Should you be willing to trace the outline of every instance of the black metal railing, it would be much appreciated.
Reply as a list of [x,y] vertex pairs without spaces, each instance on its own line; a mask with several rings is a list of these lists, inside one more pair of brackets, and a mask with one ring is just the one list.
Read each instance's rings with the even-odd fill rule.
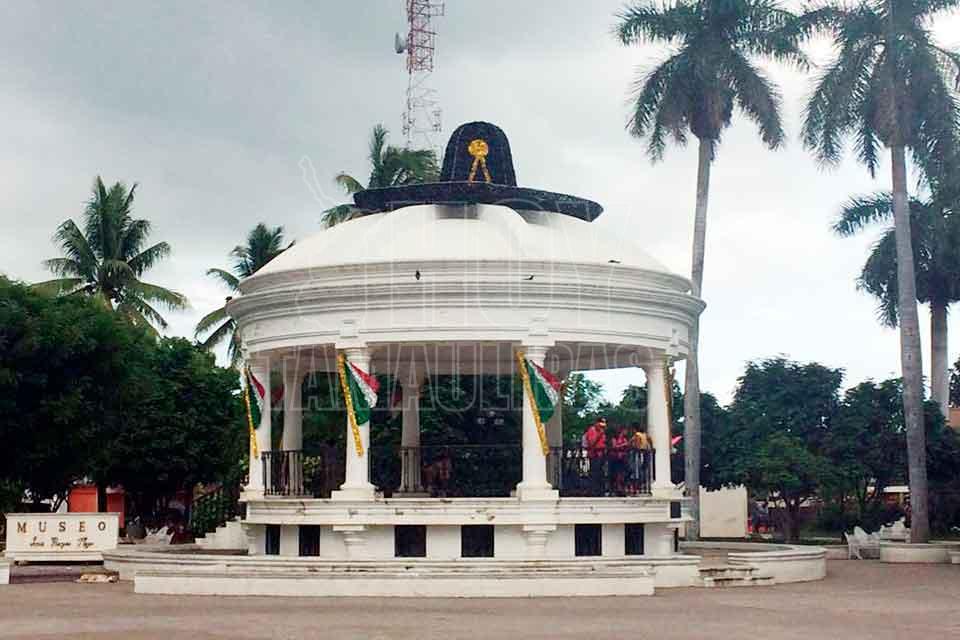
[[520,445],[506,444],[459,444],[455,445],[430,445],[418,447],[374,448],[371,452],[371,481],[388,495],[396,495],[404,493],[424,494],[434,497],[508,497],[522,477],[522,451]]
[[[522,446],[510,444],[459,444],[412,447],[373,447],[370,452],[370,480],[387,497],[409,494],[436,497],[509,497],[522,479]],[[586,448],[578,446],[552,447],[547,460],[547,480],[565,497],[636,496],[649,494],[654,476],[654,451],[629,448]],[[265,494],[279,496],[308,496],[326,498],[343,482],[343,451],[328,447],[316,455],[308,456],[299,450],[262,452]]]
[[265,495],[304,496],[303,467],[303,450],[280,450],[278,451],[266,451],[261,454],[264,486]]
[[222,486],[201,495],[194,499],[190,509],[189,528],[193,535],[199,537],[211,532],[228,521],[242,514],[244,505],[239,502],[240,490],[239,484],[229,486]]
[[266,451],[261,454],[263,473],[264,491],[265,495],[329,498],[331,492],[342,484],[344,476],[343,453],[334,447],[323,446],[316,455],[308,455],[301,450]]
[[589,448],[577,446],[567,446],[551,449],[551,459],[547,463],[550,480],[563,496],[601,497],[606,496],[637,496],[650,494],[655,472],[655,452],[651,449],[621,448]]

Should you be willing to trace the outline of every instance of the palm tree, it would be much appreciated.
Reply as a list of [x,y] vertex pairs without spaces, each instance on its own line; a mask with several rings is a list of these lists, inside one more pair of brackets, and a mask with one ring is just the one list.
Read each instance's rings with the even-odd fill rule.
[[864,0],[851,7],[830,4],[811,9],[801,19],[805,33],[825,33],[832,38],[836,55],[819,78],[804,113],[803,141],[825,164],[839,161],[845,137],[853,136],[858,157],[873,176],[878,168],[881,146],[891,150],[892,210],[894,223],[902,374],[904,382],[903,400],[907,435],[912,520],[911,535],[914,543],[928,540],[929,530],[921,355],[914,260],[907,187],[906,150],[929,176],[956,159],[958,110],[946,76],[960,71],[960,56],[937,46],[927,28],[935,13],[960,5],[960,0]]
[[170,254],[170,246],[165,242],[159,242],[144,248],[151,229],[150,221],[131,217],[137,183],[129,189],[119,181],[107,190],[99,175],[93,185],[91,198],[85,207],[83,228],[70,218],[58,227],[53,239],[61,246],[64,257],[47,260],[43,263],[58,278],[33,285],[38,289],[58,294],[70,295],[79,294],[88,295],[115,309],[134,324],[143,326],[156,333],[155,327],[166,328],[167,324],[154,305],[173,310],[188,308],[187,299],[182,294],[141,280],[144,273]]
[[[647,152],[654,161],[661,160],[669,138],[682,147],[691,132],[698,140],[698,164],[692,257],[692,294],[700,297],[702,290],[710,169],[723,131],[730,125],[736,108],[755,124],[766,147],[777,149],[785,139],[780,113],[781,98],[778,89],[756,66],[757,57],[805,65],[805,60],[798,47],[799,33],[794,29],[795,15],[780,8],[775,0],[678,0],[668,4],[647,0],[622,10],[618,15],[617,36],[624,45],[655,41],[672,47],[667,59],[640,74],[634,88],[634,102],[627,126],[631,135],[648,138]],[[693,523],[686,531],[695,540],[699,532],[700,414],[698,364],[699,323],[690,330],[690,352],[686,366],[684,399],[685,483],[693,502]]]
[[[917,300],[930,305],[931,323],[931,395],[944,416],[948,416],[949,400],[949,375],[947,314],[949,305],[960,300],[960,224],[950,208],[942,200],[934,198],[924,201],[911,197],[909,204]],[[897,279],[896,234],[894,227],[889,227],[875,244],[858,280],[858,287],[878,298],[880,319],[886,326],[897,327],[899,320],[899,305]],[[888,221],[893,217],[893,199],[890,193],[882,193],[870,197],[853,199],[844,208],[833,228],[839,236],[851,236],[873,222]]]
[[[207,274],[225,284],[232,293],[240,293],[239,285],[241,280],[252,275],[291,245],[284,247],[283,230],[281,226],[269,228],[263,223],[258,223],[248,234],[245,244],[236,246],[229,254],[235,259],[232,271],[216,268],[208,269]],[[240,344],[240,337],[234,320],[228,316],[225,305],[208,314],[200,320],[195,329],[195,338],[199,340],[207,334],[200,344],[207,349],[212,349],[226,340],[228,344],[228,355],[233,366],[238,366],[241,357]]]
[[[349,195],[365,189],[380,188],[433,181],[437,179],[438,171],[436,155],[433,150],[413,150],[385,144],[389,132],[379,123],[373,128],[369,146],[369,157],[371,164],[371,172],[366,188],[359,180],[341,171],[335,178],[335,182]],[[343,204],[330,208],[324,212],[321,222],[326,228],[360,215],[361,211],[352,204]]]

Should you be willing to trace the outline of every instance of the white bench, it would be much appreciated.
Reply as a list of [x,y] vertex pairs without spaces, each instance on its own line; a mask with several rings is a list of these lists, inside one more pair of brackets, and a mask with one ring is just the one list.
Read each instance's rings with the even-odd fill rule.
[[856,559],[879,558],[880,552],[880,538],[879,534],[868,534],[861,527],[856,526],[852,535],[844,533],[848,546],[848,559]]
[[910,529],[905,526],[905,518],[901,518],[889,526],[881,526],[879,534],[881,540],[890,541],[910,542]]

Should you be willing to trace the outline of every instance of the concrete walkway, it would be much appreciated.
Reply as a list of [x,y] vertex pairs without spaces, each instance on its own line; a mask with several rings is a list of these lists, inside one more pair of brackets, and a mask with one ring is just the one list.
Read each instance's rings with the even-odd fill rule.
[[407,638],[560,638],[710,639],[817,640],[821,638],[865,639],[960,638],[960,565],[882,565],[876,562],[831,561],[828,579],[821,582],[758,588],[661,590],[657,596],[644,598],[505,600],[328,599],[230,598],[134,595],[130,584],[32,583],[0,587],[0,638],[89,637],[126,639],[217,638],[355,638],[367,640]]

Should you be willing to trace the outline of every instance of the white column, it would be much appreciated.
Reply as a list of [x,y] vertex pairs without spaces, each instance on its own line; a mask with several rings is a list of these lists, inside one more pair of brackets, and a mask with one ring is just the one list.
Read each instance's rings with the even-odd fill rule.
[[[244,491],[256,497],[262,497],[265,489],[264,479],[265,475],[262,460],[262,454],[271,450],[272,437],[271,410],[270,363],[269,356],[259,355],[250,360],[248,364],[253,375],[264,386],[264,395],[259,426],[256,430],[257,455],[255,457],[251,446],[248,481]],[[255,389],[250,389],[250,404],[256,403]]]
[[[374,486],[369,482],[369,449],[370,443],[369,432],[370,426],[369,421],[358,425],[362,447],[362,455],[357,454],[352,428],[348,417],[346,421],[345,474],[345,481],[338,491],[332,492],[331,499],[336,500],[373,500],[375,496]],[[365,348],[350,348],[344,350],[347,360],[355,364],[364,371],[371,373],[370,366],[371,359],[369,349]]]
[[647,415],[648,429],[655,451],[655,476],[653,482],[653,493],[672,492],[675,488],[671,481],[671,461],[670,457],[671,443],[671,431],[668,393],[666,384],[665,365],[664,360],[658,360],[644,366],[647,380]]
[[295,450],[302,450],[303,446],[302,437],[302,385],[303,377],[299,367],[299,362],[295,360],[286,360],[284,364],[283,376],[284,392],[284,412],[282,442],[282,449],[286,451]]
[[402,412],[401,459],[402,467],[401,484],[399,492],[405,494],[418,494],[423,492],[421,476],[420,439],[420,423],[419,410],[422,382],[420,373],[415,369],[411,369],[406,377],[401,381],[402,391]]
[[287,456],[285,461],[289,495],[302,495],[304,491],[302,459],[303,440],[302,435],[302,384],[303,378],[298,359],[284,359],[283,378],[284,390],[283,399],[284,413],[281,449],[285,452],[297,452],[283,454]]
[[[524,388],[523,396],[522,419],[522,479],[516,488],[516,495],[521,500],[555,500],[559,498],[559,494],[547,481],[546,466],[547,460],[543,453],[539,435],[531,408],[532,399],[527,394]],[[526,357],[542,367],[546,353],[546,347],[538,346],[523,347]]]

